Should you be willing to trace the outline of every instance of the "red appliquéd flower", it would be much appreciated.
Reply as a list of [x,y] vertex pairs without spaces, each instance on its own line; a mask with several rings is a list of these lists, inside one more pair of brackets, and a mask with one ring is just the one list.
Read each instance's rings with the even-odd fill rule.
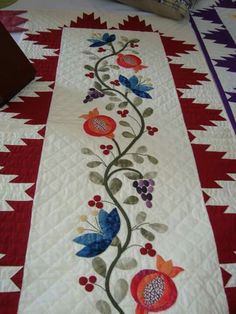
[[110,82],[111,84],[116,86],[120,86],[120,84],[119,80],[114,80]]
[[111,139],[114,138],[114,133],[113,133],[116,128],[116,123],[111,117],[103,115],[100,115],[98,110],[95,108],[87,114],[79,116],[84,119],[87,121],[85,121],[83,126],[86,133],[92,136],[100,137],[103,136]]
[[137,303],[136,314],[148,314],[150,310],[150,312],[156,312],[163,311],[169,308],[176,302],[177,296],[177,289],[174,282],[172,278],[173,278],[183,271],[184,268],[173,266],[172,260],[166,261],[158,254],[156,261],[157,270],[153,269],[146,269],[142,270],[135,275],[132,280],[131,285],[131,292],[133,297]]
[[111,150],[113,149],[113,145],[106,145],[102,144],[101,146],[100,144],[100,149],[103,150],[103,154],[105,155],[109,155]]
[[125,68],[132,69],[136,72],[148,67],[142,64],[142,60],[137,56],[133,54],[118,54],[118,57],[116,61],[118,65]]
[[151,243],[146,243],[145,246],[140,249],[140,253],[143,255],[149,255],[150,257],[154,257],[156,255],[156,251],[157,250],[153,249],[153,247]]
[[94,73],[92,72],[88,72],[90,73],[86,73],[85,76],[90,78],[94,78]]
[[101,46],[98,50],[98,52],[105,52],[107,50],[103,48]]
[[117,113],[118,114],[122,117],[124,118],[128,115],[129,111],[127,110],[118,110]]
[[157,132],[158,132],[158,128],[149,126],[146,127],[146,128],[148,132],[148,134],[152,136]]
[[93,275],[88,278],[84,276],[80,277],[79,280],[79,284],[83,286],[84,286],[85,290],[88,292],[92,292],[94,288],[94,284],[95,284],[97,280],[96,276],[93,276]]
[[99,209],[103,208],[103,204],[101,200],[101,196],[99,195],[95,195],[92,200],[89,200],[88,204],[90,207],[94,207],[94,206]]

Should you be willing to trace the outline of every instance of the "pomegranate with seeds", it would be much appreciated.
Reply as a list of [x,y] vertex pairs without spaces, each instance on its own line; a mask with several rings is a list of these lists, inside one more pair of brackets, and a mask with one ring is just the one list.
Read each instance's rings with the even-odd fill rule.
[[116,123],[111,117],[103,115],[100,115],[98,110],[95,108],[87,114],[79,116],[84,119],[87,121],[85,121],[83,126],[86,133],[92,136],[96,136],[99,137],[103,136],[111,139],[115,137],[113,133],[116,128]]
[[177,289],[175,284],[172,278],[184,270],[180,267],[173,266],[172,260],[166,261],[158,254],[156,263],[157,265],[157,270],[148,269],[142,270],[133,277],[131,284],[131,292],[133,297],[137,303],[136,314],[146,314],[150,311],[151,312],[157,312],[165,310],[169,308],[176,302],[177,296]]

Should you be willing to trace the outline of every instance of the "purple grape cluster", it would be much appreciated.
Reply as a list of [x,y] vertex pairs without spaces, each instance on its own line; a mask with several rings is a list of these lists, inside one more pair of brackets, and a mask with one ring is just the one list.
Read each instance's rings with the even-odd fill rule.
[[152,202],[153,196],[152,198],[152,193],[154,190],[155,181],[151,179],[146,180],[141,179],[133,182],[133,187],[136,189],[137,193],[141,195],[141,197],[145,202],[147,207],[150,208],[152,207]]
[[83,103],[85,103],[93,101],[93,100],[98,98],[100,97],[104,97],[104,94],[96,89],[94,88],[90,88],[86,97],[83,101]]

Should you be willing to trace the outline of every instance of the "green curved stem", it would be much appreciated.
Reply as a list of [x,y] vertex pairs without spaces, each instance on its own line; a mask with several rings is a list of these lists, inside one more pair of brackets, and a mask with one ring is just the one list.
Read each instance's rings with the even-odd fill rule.
[[104,174],[104,185],[107,192],[110,198],[118,209],[121,214],[126,222],[127,232],[127,236],[125,242],[122,247],[120,243],[117,247],[118,250],[115,258],[108,269],[106,276],[105,283],[105,289],[108,297],[110,301],[114,307],[120,314],[124,314],[124,311],[120,307],[114,298],[110,290],[110,279],[114,268],[120,257],[129,245],[131,238],[132,231],[132,227],[128,216],[125,211],[121,205],[117,200],[110,189],[108,183],[109,180],[113,174],[119,171],[128,169],[132,171],[136,171],[138,173],[142,176],[140,172],[136,170],[131,168],[127,168],[117,169],[110,173],[112,167],[116,165],[119,160],[127,153],[140,138],[144,132],[145,124],[144,119],[141,113],[127,96],[127,93],[125,94],[111,87],[102,81],[99,75],[99,66],[102,61],[119,53],[123,51],[127,47],[130,42],[129,40],[122,48],[116,52],[112,44],[113,51],[114,52],[101,58],[95,65],[94,71],[97,79],[103,87],[107,90],[112,91],[121,96],[128,102],[139,117],[140,121],[140,128],[139,132],[136,136],[122,152],[118,144],[114,138],[113,141],[117,147],[118,153],[117,157],[113,159],[113,161],[108,164]]

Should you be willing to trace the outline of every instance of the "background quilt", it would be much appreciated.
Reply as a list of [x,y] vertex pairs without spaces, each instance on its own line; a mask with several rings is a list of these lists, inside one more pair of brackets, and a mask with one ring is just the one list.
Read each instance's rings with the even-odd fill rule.
[[235,238],[235,174],[236,170],[234,133],[210,71],[191,28],[186,22],[177,24],[161,18],[91,13],[31,11],[26,17],[28,21],[24,27],[28,29],[20,45],[37,69],[37,79],[0,111],[1,125],[0,178],[1,182],[0,225],[0,313],[145,313],[163,311],[170,313],[234,313],[236,308]]
[[236,31],[235,33],[236,25],[236,2],[229,0],[220,0],[222,1],[217,1],[215,5],[212,5],[203,9],[194,11],[192,13],[192,23],[197,35],[202,48],[219,90],[230,120],[235,132],[236,132]]

